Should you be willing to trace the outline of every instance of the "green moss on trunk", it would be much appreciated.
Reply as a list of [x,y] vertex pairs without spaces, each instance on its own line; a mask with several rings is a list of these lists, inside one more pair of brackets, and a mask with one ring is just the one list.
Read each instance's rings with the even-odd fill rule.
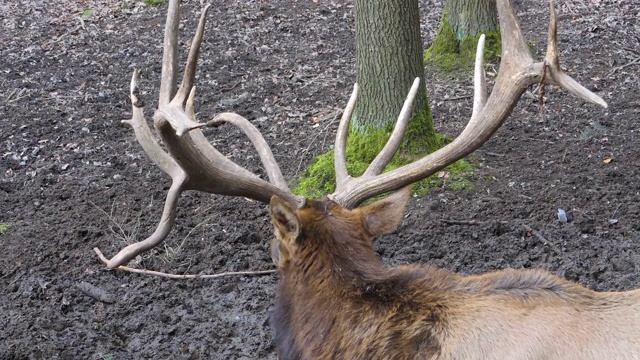
[[469,68],[474,61],[478,38],[482,34],[486,34],[485,53],[485,59],[492,59],[500,55],[500,39],[497,9],[495,0],[447,0],[439,31],[431,47],[426,54],[426,58],[445,70],[454,70],[458,68]]
[[[443,16],[439,30],[432,44],[425,53],[425,62],[433,65],[443,71],[449,72],[470,69],[474,63],[478,40],[481,34],[473,35],[462,35],[457,33],[452,25],[448,20],[447,12]],[[501,39],[499,30],[494,31],[484,31],[485,37],[485,45],[484,56],[485,60],[491,60],[497,58],[501,53]]]

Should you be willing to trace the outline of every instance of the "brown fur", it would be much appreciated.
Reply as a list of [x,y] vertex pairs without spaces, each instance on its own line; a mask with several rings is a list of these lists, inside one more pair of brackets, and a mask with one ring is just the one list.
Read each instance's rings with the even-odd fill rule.
[[462,276],[444,269],[428,266],[385,267],[374,250],[371,241],[374,236],[393,231],[401,222],[408,195],[405,190],[373,204],[350,211],[329,200],[308,202],[303,209],[295,210],[275,196],[270,205],[276,236],[272,243],[272,256],[281,276],[271,321],[275,331],[276,349],[281,360],[306,359],[465,359],[640,359],[640,291],[598,293],[541,270],[504,270],[477,276]]

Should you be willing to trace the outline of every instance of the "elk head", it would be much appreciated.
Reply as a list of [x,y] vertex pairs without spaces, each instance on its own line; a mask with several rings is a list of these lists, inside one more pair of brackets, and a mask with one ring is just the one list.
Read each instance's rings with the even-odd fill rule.
[[[317,261],[304,270],[320,275],[325,269],[339,268],[348,273],[352,261],[367,266],[380,264],[371,242],[372,238],[394,231],[400,224],[404,216],[404,211],[410,197],[410,187],[405,187],[389,196],[366,206],[350,210],[329,199],[307,201],[302,208],[296,209],[277,196],[273,196],[270,203],[270,212],[275,231],[275,236],[271,243],[271,257],[277,268],[283,273],[300,267],[308,259],[312,258]],[[331,261],[331,264],[323,264],[322,261]],[[349,258],[348,262],[342,257]]]

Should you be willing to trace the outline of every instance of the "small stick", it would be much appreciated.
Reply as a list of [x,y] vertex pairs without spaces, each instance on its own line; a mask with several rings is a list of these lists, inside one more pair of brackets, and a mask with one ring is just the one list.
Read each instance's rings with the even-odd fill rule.
[[[335,112],[337,111],[332,112],[320,119],[318,123],[323,122],[321,121],[327,120],[333,117],[333,120],[327,123],[321,131],[317,133],[310,141],[307,147],[301,151],[300,156],[300,160],[296,169],[295,174],[299,174],[302,164],[305,159],[305,156],[309,151],[311,147],[322,134],[325,133],[325,140],[326,138],[327,130],[334,122],[340,114],[342,110]],[[320,148],[324,148],[324,144]]]
[[638,51],[634,49],[627,47],[623,47],[622,49],[627,51],[632,52],[638,55],[640,55],[640,51]]
[[[489,223],[491,223],[491,221],[486,221],[466,220],[457,220],[441,219],[441,223],[442,222],[449,225],[483,225]],[[499,221],[500,224],[506,224],[509,222],[505,221]]]
[[7,97],[5,101],[7,103],[9,103],[10,102],[12,97],[14,96],[17,91],[17,88],[14,88],[14,89]]
[[614,68],[607,74],[607,76],[611,76],[612,75],[617,71],[626,67],[637,64],[640,64],[640,57],[634,59],[628,63]]
[[448,98],[446,98],[441,101],[455,101],[464,99],[473,98],[473,95],[465,95],[461,96]]
[[[230,272],[225,272],[217,274],[188,274],[182,275],[166,273],[144,269],[138,269],[125,266],[118,266],[116,269],[147,275],[151,275],[175,279],[205,279],[218,278],[226,276],[241,275],[262,275],[275,273],[277,270],[250,271]],[[103,263],[107,264],[108,261],[101,251],[97,247],[93,249]]]
[[61,35],[56,39],[52,42],[56,43],[61,41],[68,35],[72,34],[77,31],[83,28],[83,24],[77,26],[71,30]]
[[497,153],[487,151],[483,153],[490,156],[499,157],[503,157],[507,156],[505,154]]
[[75,286],[84,294],[100,302],[111,304],[115,302],[114,296],[106,291],[87,282],[83,281]]
[[530,232],[544,244],[549,246],[554,251],[559,254],[561,253],[560,249],[554,244],[550,242],[545,238],[537,231],[533,229],[529,226],[525,224],[522,224],[522,227],[529,232]]
[[467,221],[463,220],[452,220],[442,219],[441,221],[446,224],[451,225],[480,225],[481,223],[474,220]]

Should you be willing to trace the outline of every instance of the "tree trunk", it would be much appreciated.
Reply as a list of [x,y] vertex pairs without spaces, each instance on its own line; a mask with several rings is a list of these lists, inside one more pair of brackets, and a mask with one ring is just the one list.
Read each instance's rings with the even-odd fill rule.
[[496,5],[495,0],[448,0],[445,12],[446,19],[450,24],[459,42],[470,36],[475,37],[480,35],[484,32],[497,32],[499,28]]
[[495,0],[448,0],[445,8],[438,33],[431,46],[426,53],[426,59],[446,70],[454,70],[458,68],[470,66],[473,62],[478,39],[481,34],[485,34],[486,38],[485,51],[485,59],[494,58],[500,54],[500,40],[499,27]]
[[[357,104],[351,123],[346,152],[347,166],[351,176],[360,176],[385,145],[392,131],[407,94],[415,78],[420,77],[422,81],[414,104],[412,117],[400,149],[387,168],[396,168],[437,149],[440,144],[434,129],[426,92],[424,77],[423,51],[421,38],[418,0],[355,0],[356,35],[357,81],[360,87],[360,93]],[[298,194],[311,198],[319,197],[335,189],[334,152],[330,151],[317,157],[300,180],[294,190]],[[427,189],[426,185],[418,185],[416,190]]]
[[[362,133],[370,128],[381,129],[394,123],[401,108],[409,88],[416,77],[424,78],[423,52],[420,27],[418,0],[387,0],[383,1],[355,0],[357,81],[361,88],[357,107],[354,116],[352,130]],[[414,107],[415,113],[420,112],[428,102],[423,80]]]

